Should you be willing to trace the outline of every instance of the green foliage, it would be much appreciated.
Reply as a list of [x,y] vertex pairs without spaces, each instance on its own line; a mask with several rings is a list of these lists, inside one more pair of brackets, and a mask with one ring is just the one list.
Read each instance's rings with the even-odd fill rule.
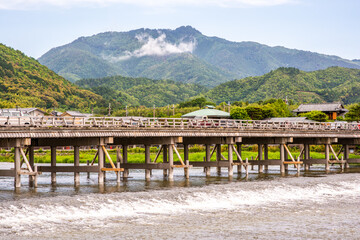
[[144,78],[133,78],[118,76],[112,76],[114,77],[109,77],[97,79],[85,79],[75,82],[79,86],[90,90],[102,96],[109,102],[113,102],[114,109],[118,109],[126,106],[142,106],[153,107],[154,104],[157,107],[162,106],[171,105],[200,94],[206,91],[206,88],[198,85],[181,83],[168,80],[155,80]]
[[351,106],[350,105],[349,112],[345,115],[345,119],[348,121],[360,121],[360,103],[356,104],[355,104]]
[[231,109],[230,114],[231,118],[234,119],[242,119],[247,120],[251,119],[248,114],[245,108],[237,107],[235,107]]
[[299,116],[306,117],[309,119],[320,122],[326,122],[328,120],[328,116],[324,113],[320,111],[311,111],[311,112],[300,114],[301,115]]
[[215,107],[215,103],[211,102],[210,102],[204,97],[198,97],[200,98],[195,98],[191,100],[179,103],[179,107],[181,108],[192,107],[197,107],[202,108],[206,106],[207,105],[214,105]]
[[[263,104],[267,102],[272,103],[273,99],[285,99],[285,96],[292,101],[302,103],[316,103],[340,101],[346,104],[360,102],[360,70],[337,67],[331,67],[327,69],[311,72],[305,72],[292,68],[280,68],[270,72],[262,76],[254,77],[249,77],[224,83],[210,90],[204,96],[217,103],[230,101],[239,104],[246,101],[251,102],[258,102]],[[264,99],[269,99],[263,103]]]
[[46,109],[50,108],[73,109],[80,109],[89,111],[92,106],[96,105],[101,106],[106,105],[102,97],[89,91],[81,89],[56,74],[32,58],[26,56],[22,53],[4,45],[0,44],[0,108],[23,107],[36,107]]

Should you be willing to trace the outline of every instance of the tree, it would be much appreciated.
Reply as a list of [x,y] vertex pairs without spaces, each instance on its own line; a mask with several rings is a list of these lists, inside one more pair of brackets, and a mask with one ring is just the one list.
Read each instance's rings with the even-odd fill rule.
[[257,106],[249,106],[244,109],[248,112],[247,113],[252,120],[261,120],[265,117],[263,117],[263,112],[261,107]]
[[328,120],[328,116],[324,113],[320,111],[311,111],[311,112],[300,114],[300,116],[305,117],[309,118],[308,119],[320,122],[326,122]]
[[360,103],[352,105],[349,109],[349,112],[345,115],[345,119],[348,121],[360,121]]
[[248,114],[245,108],[237,107],[235,107],[231,109],[230,115],[232,119],[240,119],[249,120],[251,119]]

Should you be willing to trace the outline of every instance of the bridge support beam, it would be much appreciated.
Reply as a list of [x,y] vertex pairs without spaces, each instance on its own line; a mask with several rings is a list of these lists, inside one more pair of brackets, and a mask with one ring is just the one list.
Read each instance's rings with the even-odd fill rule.
[[330,170],[330,162],[329,164],[330,156],[330,144],[325,144],[325,159],[326,161],[325,166],[325,170],[328,171]]
[[[217,163],[219,163],[221,160],[221,155],[222,157],[221,152],[221,144],[216,144],[216,159]],[[220,175],[221,175],[221,168],[218,164],[217,171],[217,174]]]
[[[210,144],[206,144],[205,147],[206,152],[205,156],[206,154],[205,158],[205,162],[210,162]],[[204,168],[205,172],[205,173],[207,177],[210,176],[210,167],[206,167]]]
[[258,144],[258,163],[259,161],[258,166],[258,172],[261,173],[263,172],[263,165],[261,165],[261,161],[263,160],[263,146],[262,144]]
[[[122,145],[123,150],[122,163],[128,163],[128,145]],[[128,178],[129,174],[129,169],[125,168],[124,169],[123,174],[123,178],[126,178],[124,179]]]
[[[145,164],[150,164],[150,145],[145,145]],[[149,169],[145,169],[145,177],[146,181],[149,181],[151,177],[151,170]]]
[[173,144],[169,144],[168,147],[168,158],[169,164],[168,175],[168,179],[169,181],[173,181],[174,177],[173,176],[173,167],[174,163],[173,154]]
[[[236,143],[237,147],[237,150],[240,156],[241,157],[242,157],[242,153],[241,149],[242,151],[242,147],[241,143]],[[241,174],[242,169],[242,165],[238,164],[240,165],[237,165],[237,173],[240,174]],[[237,157],[236,159],[239,161],[241,160]]]
[[[35,164],[34,157],[34,148],[33,146],[29,146],[29,163],[32,169],[36,169],[35,168],[34,162]],[[34,185],[34,179],[35,181],[34,177],[29,175],[29,187],[33,187]]]
[[[268,156],[268,144],[264,144],[264,160],[268,160],[269,159]],[[268,171],[268,165],[264,165],[265,172],[266,171]]]
[[[167,163],[168,161],[168,145],[163,145],[163,163]],[[168,169],[163,169],[163,176],[166,177],[168,176]],[[184,152],[185,154],[185,150],[186,148],[188,152],[188,146],[185,147],[184,145]]]
[[[56,167],[56,146],[51,146],[51,167]],[[56,172],[54,171],[55,172],[51,172],[51,184],[55,184],[56,182]]]
[[280,161],[281,159],[280,167],[280,171],[282,174],[285,173],[285,163],[284,165],[285,157],[285,149],[284,144],[280,144]]
[[232,149],[233,145],[234,144],[228,144],[228,176],[231,177],[233,176],[233,147]]
[[[80,165],[79,154],[79,146],[74,146],[74,166],[75,168],[79,166]],[[74,174],[74,182],[75,186],[78,186],[80,183],[80,173],[75,171]],[[55,151],[56,153],[56,149],[55,147]]]

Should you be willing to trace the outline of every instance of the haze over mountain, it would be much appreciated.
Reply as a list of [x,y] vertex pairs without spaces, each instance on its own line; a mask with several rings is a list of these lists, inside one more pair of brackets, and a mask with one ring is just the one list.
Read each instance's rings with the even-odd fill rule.
[[155,79],[169,79],[186,83],[195,83],[211,87],[235,79],[251,76],[258,76],[280,67],[294,67],[304,71],[312,71],[334,66],[353,68],[360,68],[360,62],[356,60],[351,61],[339,57],[280,47],[271,47],[253,42],[232,42],[216,37],[210,37],[203,35],[197,30],[189,26],[172,29],[139,29],[126,32],[106,32],[87,37],[81,37],[71,43],[52,49],[39,58],[40,62],[71,81],[75,81],[84,78],[98,78],[107,76],[120,75],[134,77],[145,77]]

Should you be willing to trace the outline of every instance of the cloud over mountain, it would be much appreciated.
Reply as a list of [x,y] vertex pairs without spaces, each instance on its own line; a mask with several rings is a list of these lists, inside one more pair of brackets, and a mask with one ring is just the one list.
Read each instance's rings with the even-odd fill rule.
[[113,61],[117,61],[126,60],[132,57],[155,56],[164,56],[172,54],[177,54],[187,52],[191,53],[195,50],[196,44],[196,40],[186,42],[181,40],[178,44],[173,44],[166,41],[166,34],[160,32],[158,37],[156,38],[151,37],[149,34],[145,33],[136,35],[136,39],[143,44],[140,49],[135,50],[131,52],[126,50],[125,55],[117,57],[103,57]]

